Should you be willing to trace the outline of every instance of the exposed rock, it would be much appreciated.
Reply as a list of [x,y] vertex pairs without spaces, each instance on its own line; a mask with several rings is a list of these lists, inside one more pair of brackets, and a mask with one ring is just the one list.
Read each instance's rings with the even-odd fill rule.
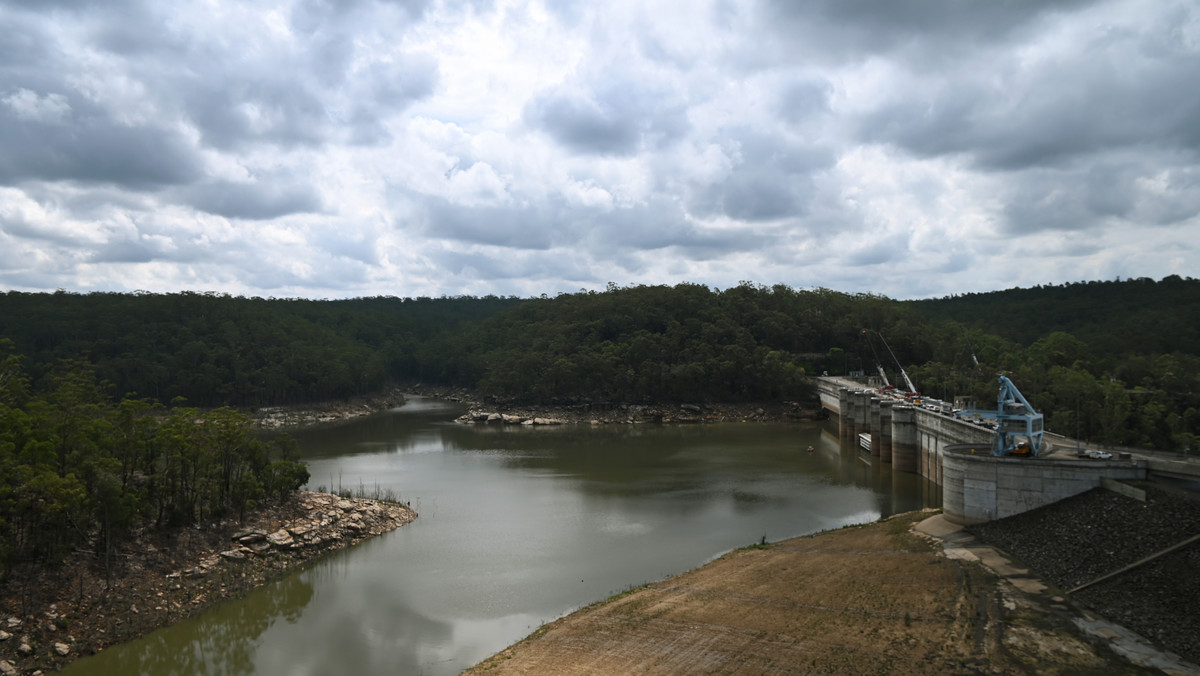
[[682,423],[687,424],[742,421],[789,421],[822,417],[822,411],[817,401],[810,402],[806,405],[791,401],[766,404],[697,404],[659,405],[592,403],[577,403],[565,405],[532,405],[521,407],[513,406],[511,410],[487,410],[472,408],[455,421],[463,424],[482,423],[497,423],[532,426],[537,425],[592,424]]
[[61,656],[65,656],[69,654],[70,648],[67,644],[60,642],[55,642],[53,646],[56,653]]
[[0,661],[0,673],[4,676],[14,676],[19,673],[15,666],[7,660]]
[[268,534],[260,531],[243,531],[234,535],[232,539],[240,544],[248,545],[264,541]]
[[[1151,483],[1138,483],[1146,492],[1145,503],[1099,488],[1056,503],[1007,518],[969,527],[979,538],[1003,548],[1057,587],[1068,591],[1133,563],[1200,533],[1200,500],[1192,494]],[[1195,612],[1195,599],[1200,598],[1200,582],[1194,572],[1200,567],[1200,545],[1194,544],[1071,594],[1074,600],[1095,610],[1099,615],[1133,630],[1193,662],[1200,662],[1200,613]]]
[[247,559],[247,553],[239,549],[222,551],[219,556],[230,561],[243,561]]
[[[95,557],[82,552],[73,561],[74,568],[43,572],[20,587],[0,588],[0,606],[6,610],[0,617],[0,660],[7,660],[20,675],[50,670],[202,611],[206,606],[242,594],[330,550],[343,548],[408,523],[416,514],[401,504],[322,493],[298,492],[287,501],[252,511],[244,524],[231,519],[165,532],[147,531],[140,540],[128,543],[127,552],[117,559],[123,565],[110,578],[91,566]],[[32,596],[35,600],[24,613],[37,621],[24,620],[8,611]],[[56,648],[56,643],[65,647],[66,653]]]
[[293,546],[294,542],[292,534],[287,529],[281,529],[267,536],[267,540],[274,546],[282,548],[289,548]]

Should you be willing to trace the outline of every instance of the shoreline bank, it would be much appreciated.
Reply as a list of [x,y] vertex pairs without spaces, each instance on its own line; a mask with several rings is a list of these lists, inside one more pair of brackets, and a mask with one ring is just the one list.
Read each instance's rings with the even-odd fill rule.
[[303,567],[328,552],[347,548],[410,523],[418,515],[405,505],[364,498],[345,498],[332,494],[300,491],[282,503],[261,508],[241,523],[231,519],[168,532],[146,532],[122,547],[118,569],[105,572],[90,552],[75,552],[55,571],[17,570],[0,591],[0,675],[27,674],[52,670],[198,614],[218,602],[237,597]]
[[[630,590],[571,613],[463,672],[464,676],[541,673],[602,675],[666,673],[833,673],[900,674],[953,673],[1144,674],[1164,671],[1131,663],[1111,649],[1111,645],[1086,634],[1073,622],[1074,614],[1054,589],[1030,594],[972,554],[950,553],[937,534],[941,514],[925,509],[870,523],[739,549],[694,570]],[[990,562],[1008,560],[993,551]]]

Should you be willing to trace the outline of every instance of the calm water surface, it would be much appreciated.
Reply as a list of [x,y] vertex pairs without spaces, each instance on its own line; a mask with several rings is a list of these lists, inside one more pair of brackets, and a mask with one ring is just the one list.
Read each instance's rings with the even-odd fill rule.
[[311,472],[310,488],[390,488],[412,504],[420,518],[401,529],[333,555],[308,568],[195,618],[73,664],[68,674],[249,674],[278,676],[304,674],[455,674],[527,635],[543,623],[633,586],[691,569],[735,547],[871,520],[931,504],[939,493],[917,475],[896,473],[862,458],[856,448],[840,448],[836,432],[817,424],[642,425],[537,427],[463,426],[451,422],[461,409],[435,400],[413,398],[403,407],[368,419],[296,434]]

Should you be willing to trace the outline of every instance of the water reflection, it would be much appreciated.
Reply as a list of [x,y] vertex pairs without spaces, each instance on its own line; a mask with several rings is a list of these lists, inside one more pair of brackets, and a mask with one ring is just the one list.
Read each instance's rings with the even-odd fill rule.
[[415,398],[393,413],[296,434],[315,486],[385,487],[412,501],[421,518],[402,529],[326,559],[239,602],[227,604],[195,620],[79,662],[77,673],[384,674],[455,674],[563,614],[634,585],[682,572],[735,547],[866,521],[923,506],[930,494],[919,476],[891,473],[888,466],[841,445],[836,432],[818,424],[641,425],[543,427],[453,424],[458,407]]
[[90,674],[94,673],[176,675],[206,674],[235,676],[254,673],[256,669],[255,650],[261,636],[279,622],[295,624],[314,596],[313,586],[300,576],[291,576],[254,592],[246,600],[221,604],[199,617],[186,620],[176,625],[174,631],[159,631],[127,644],[111,648],[94,657],[70,665],[64,672],[70,674]]

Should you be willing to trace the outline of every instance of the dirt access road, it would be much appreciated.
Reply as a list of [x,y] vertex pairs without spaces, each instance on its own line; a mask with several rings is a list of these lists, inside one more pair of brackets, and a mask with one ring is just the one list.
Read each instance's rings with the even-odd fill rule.
[[909,528],[931,514],[917,512],[880,522],[738,550],[704,567],[598,603],[541,628],[530,637],[469,670],[466,674],[786,674],[809,673],[884,674],[979,674],[983,673],[1090,674],[1163,673],[1131,665],[1101,644],[1093,644],[1075,629],[1067,609],[1045,596],[1025,594],[975,562],[944,557],[938,546]]

